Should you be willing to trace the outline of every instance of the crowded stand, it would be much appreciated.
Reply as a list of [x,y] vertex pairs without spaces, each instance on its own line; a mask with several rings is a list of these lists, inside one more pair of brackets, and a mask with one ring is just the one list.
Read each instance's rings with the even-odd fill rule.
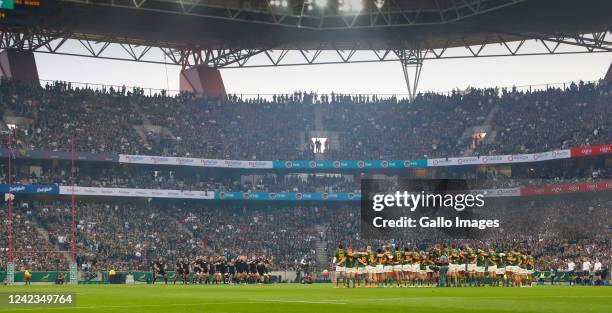
[[[80,201],[76,204],[77,220],[75,241],[78,265],[86,273],[104,271],[111,268],[123,271],[148,270],[150,263],[162,255],[172,264],[180,258],[192,259],[199,255],[270,256],[273,261],[272,268],[277,271],[296,270],[300,268],[300,259],[315,259],[317,242],[326,243],[325,260],[331,260],[337,243],[363,250],[368,245],[379,247],[416,247],[422,251],[441,243],[460,245],[468,244],[474,247],[493,247],[498,251],[520,248],[532,250],[536,270],[566,270],[566,263],[571,260],[577,263],[587,259],[594,263],[597,259],[607,266],[610,260],[612,245],[609,226],[609,211],[592,208],[597,205],[593,199],[567,201],[555,199],[551,204],[532,204],[530,224],[512,225],[523,230],[530,229],[531,235],[517,235],[518,229],[509,228],[486,240],[447,240],[415,242],[409,238],[398,238],[391,240],[368,240],[359,237],[359,211],[356,205],[341,205],[334,207],[284,205],[248,207],[239,204],[210,206],[196,202],[174,201]],[[31,253],[18,255],[20,267],[35,270],[64,270],[70,239],[70,201],[21,201],[15,202],[16,253]],[[563,216],[577,216],[569,210],[588,210],[584,221],[564,221]],[[333,264],[317,264],[318,270],[333,269]],[[550,214],[551,207],[558,214]]]
[[[445,95],[424,92],[411,102],[393,97],[350,95],[321,95],[302,93],[264,98],[246,99],[233,95],[224,99],[196,98],[186,94],[171,97],[164,94],[145,95],[138,90],[112,89],[96,90],[72,87],[69,83],[53,83],[40,88],[3,79],[0,85],[0,101],[5,117],[14,120],[17,148],[59,151],[71,151],[73,136],[76,150],[82,152],[137,154],[247,160],[283,160],[312,159],[315,153],[308,134],[313,131],[335,134],[325,143],[327,150],[319,149],[329,159],[416,159],[420,158],[538,152],[564,148],[608,143],[610,136],[610,108],[607,104],[612,96],[612,84],[604,82],[572,84],[566,87],[532,91],[520,91],[513,89],[470,89]],[[478,140],[474,140],[476,127],[482,130],[477,132]]]
[[[16,262],[15,266],[19,268],[26,268],[38,271],[45,271],[65,267],[67,260],[65,253],[57,249],[57,248],[47,236],[45,229],[38,226],[36,218],[36,211],[26,203],[23,203],[14,209],[16,209],[12,216],[12,228],[14,255]],[[0,238],[0,248],[2,255],[0,259],[0,268],[5,269],[5,258],[8,254],[8,234],[4,233],[8,228],[8,216],[6,206],[0,210],[0,218],[2,222],[3,235]]]
[[[197,98],[192,95],[145,94],[141,89],[112,88],[95,90],[58,82],[39,87],[2,79],[0,83],[0,106],[3,110],[2,147],[8,143],[7,128],[11,128],[13,154],[27,150],[72,151],[111,155],[128,154],[205,158],[231,160],[379,160],[436,158],[531,153],[610,143],[612,83],[575,83],[566,87],[532,91],[509,89],[470,89],[445,95],[425,92],[412,101],[390,97],[333,94],[325,95],[304,92],[253,99],[230,95],[223,99]],[[183,260],[222,259],[223,266],[249,260],[250,264],[265,264],[266,271],[298,271],[310,262],[319,272],[335,270],[334,254],[339,244],[363,251],[368,245],[383,249],[406,248],[430,251],[438,244],[475,247],[497,251],[530,250],[535,271],[570,271],[568,263],[582,264],[587,261],[608,268],[612,249],[609,200],[560,198],[544,204],[522,200],[529,213],[528,222],[506,228],[485,240],[417,240],[399,237],[383,241],[361,238],[359,202],[318,203],[262,202],[207,200],[77,197],[75,205],[75,252],[79,269],[86,274],[110,270],[163,272],[165,268],[184,271]],[[69,160],[12,159],[10,180],[13,185],[44,185],[230,192],[359,193],[363,178],[453,178],[480,179],[480,188],[510,188],[568,182],[590,182],[612,178],[612,162],[606,155],[523,164],[426,168],[380,172],[330,170],[324,171],[216,169],[198,167],[110,163],[76,160],[74,170]],[[71,248],[71,203],[66,193],[56,198],[18,195],[12,206],[16,268],[35,271],[66,270]],[[9,184],[7,159],[0,161],[0,183]],[[8,229],[8,209],[1,207],[2,229]],[[8,252],[6,236],[0,236],[3,257]],[[326,134],[325,143],[313,138],[311,132]],[[569,219],[578,211],[585,211],[583,219]]]
[[[161,255],[174,262],[180,257],[192,258],[200,254],[223,255],[227,250],[234,255],[256,256],[265,255],[274,256],[276,270],[295,270],[297,262],[307,255],[312,257],[316,233],[314,227],[322,217],[321,209],[314,207],[263,207],[259,209],[236,206],[229,206],[222,209],[209,205],[178,201],[149,202],[143,201],[121,202],[81,202],[77,203],[76,247],[79,265],[89,271],[98,271],[111,268],[118,270],[147,270],[150,263]],[[30,242],[57,248],[47,250],[67,251],[70,245],[70,203],[65,201],[44,202],[29,201],[22,202],[17,214],[24,215],[22,207],[27,207],[32,219],[36,219],[38,227],[47,230],[48,238],[38,238]],[[47,263],[47,270],[61,270],[60,264]],[[31,238],[27,237],[15,244],[19,247]]]

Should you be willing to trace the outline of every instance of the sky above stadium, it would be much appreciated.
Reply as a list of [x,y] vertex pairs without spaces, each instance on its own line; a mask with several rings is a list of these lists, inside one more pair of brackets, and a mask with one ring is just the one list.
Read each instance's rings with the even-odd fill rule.
[[[597,80],[604,76],[612,60],[612,53],[480,58],[437,60],[426,61],[423,70],[419,90],[445,92],[456,88],[477,87],[537,85],[585,80]],[[253,95],[260,94],[291,93],[297,90],[325,93],[331,92],[352,93],[406,94],[407,90],[399,62],[370,63],[236,69],[225,69],[221,72],[228,92]],[[180,67],[163,65],[44,54],[35,54],[40,78],[47,80],[60,80],[76,82],[134,86],[159,89],[178,90]],[[541,51],[541,47],[534,46],[525,48],[521,52]],[[492,49],[504,49],[500,47]]]

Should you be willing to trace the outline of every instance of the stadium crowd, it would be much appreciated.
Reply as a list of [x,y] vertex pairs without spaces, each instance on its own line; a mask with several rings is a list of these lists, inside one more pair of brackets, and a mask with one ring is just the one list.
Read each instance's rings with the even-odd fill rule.
[[[211,206],[195,201],[165,200],[141,201],[77,201],[76,206],[76,251],[80,268],[85,272],[105,271],[111,268],[124,271],[149,270],[149,264],[159,256],[164,256],[172,263],[181,257],[193,258],[200,254],[219,255],[226,254],[252,256],[266,255],[274,258],[273,270],[299,270],[301,259],[322,260],[317,255],[317,244],[325,244],[324,259],[330,261],[337,242],[360,250],[368,245],[426,249],[440,243],[463,245],[469,244],[475,247],[491,246],[498,250],[509,250],[518,247],[532,250],[537,270],[560,269],[564,271],[569,259],[579,264],[586,258],[593,263],[598,260],[607,265],[611,259],[612,243],[609,233],[609,201],[570,198],[541,203],[524,200],[525,210],[511,209],[504,220],[517,222],[486,238],[467,240],[451,240],[447,238],[396,238],[388,241],[360,238],[360,212],[356,205],[317,206],[279,205],[264,205],[218,204]],[[70,241],[71,206],[69,201],[53,201],[24,200],[15,202],[15,246],[19,266],[33,270],[64,270],[69,259]],[[333,264],[317,264],[318,270],[333,269]],[[509,206],[518,207],[514,201]]]
[[[94,270],[104,270],[112,267],[118,270],[147,270],[151,261],[161,255],[172,261],[180,257],[192,258],[202,252],[218,255],[228,251],[235,255],[270,255],[275,257],[275,269],[284,270],[293,269],[305,255],[313,256],[314,227],[319,216],[318,209],[310,207],[281,208],[249,209],[238,206],[224,208],[220,211],[215,207],[176,200],[159,202],[120,202],[116,203],[82,202],[77,203],[76,242],[79,264],[84,268]],[[70,251],[71,225],[71,207],[69,202],[41,202],[33,201],[26,204],[32,207],[38,227],[47,230],[47,238],[37,239],[54,247],[53,251]],[[47,264],[47,269],[58,269],[52,264]]]
[[[537,152],[577,146],[608,144],[612,136],[611,117],[612,83],[582,83],[536,91],[520,91],[513,89],[471,89],[446,95],[424,93],[411,102],[393,97],[304,93],[274,96],[270,99],[246,99],[232,94],[224,99],[198,98],[185,94],[170,96],[165,94],[147,95],[140,89],[113,88],[98,90],[77,88],[66,82],[37,87],[3,79],[0,83],[0,106],[7,127],[13,128],[15,149],[70,151],[74,143],[77,151],[95,153],[117,153],[251,160],[315,159],[309,132],[326,132],[330,135],[322,157],[329,159],[399,159]],[[508,250],[520,247],[532,250],[537,270],[569,271],[569,264],[589,262],[609,266],[612,244],[610,233],[610,201],[592,203],[592,199],[557,200],[552,204],[523,203],[530,211],[513,211],[508,219],[523,221],[482,240],[465,240],[397,238],[383,241],[360,238],[360,213],[357,205],[337,204],[333,205],[257,204],[139,199],[81,199],[76,204],[76,254],[79,267],[85,272],[146,270],[161,255],[173,265],[181,256],[190,259],[200,255],[270,256],[275,270],[298,270],[303,259],[317,259],[317,269],[333,269],[332,255],[338,243],[361,249],[369,244],[379,247],[414,247],[425,250],[437,243],[477,246]],[[304,174],[286,173],[228,174],[222,170],[78,163],[75,183],[80,186],[225,191],[252,191],[349,192],[359,190],[363,174]],[[13,224],[17,267],[32,270],[65,270],[71,246],[71,203],[64,198],[54,200],[23,197],[14,202]],[[602,157],[576,161],[552,161],[548,163],[493,167],[483,171],[470,167],[437,169],[418,174],[425,177],[488,178],[483,187],[498,188],[518,186],[526,181],[507,180],[507,176],[528,179],[527,184],[540,184],[555,180],[587,181],[612,177],[608,159]],[[24,163],[14,165],[12,180],[14,184],[71,184],[71,167],[64,161]],[[6,262],[7,236],[0,236],[1,262]],[[1,207],[2,230],[8,228],[7,207]],[[7,164],[1,161],[0,172],[3,184],[7,182]],[[473,136],[476,128],[487,135],[476,140]],[[6,143],[7,133],[2,133],[2,145]],[[416,172],[398,175],[412,177]]]
[[[60,151],[70,151],[73,135],[77,151],[100,153],[118,153],[251,160],[289,160],[314,158],[309,136],[311,131],[325,131],[340,142],[327,142],[326,159],[415,159],[419,158],[537,152],[570,147],[609,143],[612,113],[608,103],[612,97],[612,84],[604,82],[571,84],[567,87],[533,91],[520,91],[513,89],[471,89],[446,95],[425,92],[411,102],[393,97],[383,98],[375,96],[349,95],[321,95],[301,93],[273,97],[269,100],[260,98],[250,99],[230,95],[224,99],[196,98],[186,94],[171,97],[163,94],[148,96],[140,90],[113,89],[97,90],[73,87],[68,83],[57,83],[37,87],[3,79],[0,83],[0,105],[6,118],[16,125],[15,135],[18,148]],[[476,127],[487,136],[480,138],[475,146],[473,135]]]

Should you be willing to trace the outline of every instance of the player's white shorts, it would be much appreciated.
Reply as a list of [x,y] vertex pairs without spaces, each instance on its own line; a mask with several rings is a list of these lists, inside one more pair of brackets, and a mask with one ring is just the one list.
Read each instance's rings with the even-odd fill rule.
[[498,267],[496,271],[496,274],[499,275],[504,275],[506,271],[506,268],[504,267]]
[[366,273],[366,269],[363,267],[359,267],[356,269],[356,273],[358,274],[362,274]]
[[414,272],[419,272],[420,270],[420,263],[413,263],[412,266],[411,271]]
[[376,273],[384,273],[384,265],[380,265],[380,264],[376,266]]
[[458,272],[461,267],[461,265],[459,264],[449,264],[449,268],[448,272],[453,273],[454,273]]
[[347,273],[356,273],[357,271],[357,269],[352,267],[347,267],[345,271]]
[[346,267],[342,266],[336,266],[335,269],[336,272],[344,272],[346,271]]
[[517,266],[506,266],[506,272],[517,273],[518,273],[519,269],[519,267]]
[[411,271],[412,267],[411,264],[406,264],[402,265],[402,270],[406,272],[407,272]]
[[476,264],[469,263],[467,266],[467,270],[470,272],[472,272],[476,271],[476,266],[477,268]]
[[393,271],[393,266],[389,265],[385,265],[384,267],[384,271],[385,273],[389,273]]
[[368,265],[365,268],[365,272],[370,274],[375,272],[375,267]]
[[522,275],[523,269],[519,266],[515,266],[514,269],[514,273],[521,275]]
[[403,268],[402,265],[393,265],[393,271],[402,271]]
[[497,266],[495,265],[491,265],[493,266],[488,266],[487,271],[489,273],[497,273]]
[[526,276],[527,275],[532,275],[534,272],[534,270],[525,269]]
[[426,273],[433,273],[434,272],[433,269],[432,270],[430,266],[427,266],[426,269]]

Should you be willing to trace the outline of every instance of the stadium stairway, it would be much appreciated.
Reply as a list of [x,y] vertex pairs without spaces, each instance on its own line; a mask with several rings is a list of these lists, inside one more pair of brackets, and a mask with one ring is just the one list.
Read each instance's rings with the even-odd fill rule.
[[151,133],[156,134],[162,137],[176,138],[172,132],[167,128],[163,126],[157,125],[152,124],[140,106],[134,103],[136,111],[141,118],[143,125],[134,125],[132,126],[143,142],[150,146],[152,142],[149,142],[149,138],[146,134]]
[[145,128],[146,125],[152,125],[146,114],[143,113],[142,108],[138,104],[134,104],[136,112],[140,115],[143,125],[132,125],[133,128],[138,135],[145,144],[150,146],[150,144],[148,140]]
[[[39,238],[42,238],[46,240],[49,238],[49,232],[37,218],[32,218],[32,223],[34,227],[39,235]],[[62,249],[62,248],[58,242],[57,242],[53,245],[56,250],[56,251],[60,251],[60,252],[62,259],[67,260],[71,260],[71,256],[70,252],[65,249]]]
[[322,233],[323,235],[318,238],[315,242],[315,257],[317,273],[319,273],[328,267],[329,261],[330,263],[329,257],[327,254],[327,243],[326,236],[327,230],[325,226],[321,225],[316,225],[315,228],[318,234]]

